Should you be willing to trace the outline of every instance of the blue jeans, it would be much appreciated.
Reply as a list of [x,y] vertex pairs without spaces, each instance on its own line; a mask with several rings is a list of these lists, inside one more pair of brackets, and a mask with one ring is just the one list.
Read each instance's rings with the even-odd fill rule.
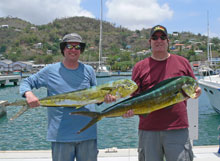
[[73,142],[52,142],[51,147],[52,145],[52,160],[55,161],[74,161],[76,158],[76,161],[97,161],[97,156],[98,152],[97,145],[97,140],[85,140],[87,141]]

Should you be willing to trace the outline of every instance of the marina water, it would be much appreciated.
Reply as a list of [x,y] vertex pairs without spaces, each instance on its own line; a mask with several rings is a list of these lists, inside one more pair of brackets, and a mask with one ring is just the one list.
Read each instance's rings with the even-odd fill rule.
[[[45,107],[41,107],[29,110],[21,116],[13,121],[8,120],[21,108],[19,107],[7,107],[7,115],[1,118],[0,119],[0,150],[45,150],[50,149],[50,142],[46,142],[47,120],[47,111]],[[137,148],[138,144],[138,117],[136,116],[128,119],[124,119],[120,117],[114,118],[105,118],[98,122],[98,148],[101,149],[114,147],[121,148]],[[194,145],[216,145],[220,142],[218,138],[219,134],[218,127],[220,123],[220,115],[214,112],[210,105],[209,101],[204,92],[203,92],[199,99],[199,139],[193,142]],[[7,100],[11,102],[22,99],[19,93],[19,86],[7,86],[0,89],[0,100]],[[98,84],[102,84],[109,81],[121,79],[126,78],[130,79],[130,76],[116,76],[112,77],[98,78]],[[34,92],[39,98],[46,97],[46,89],[42,88],[37,90],[35,88]],[[107,107],[112,105],[103,103],[101,106],[97,106],[95,110],[100,111]]]

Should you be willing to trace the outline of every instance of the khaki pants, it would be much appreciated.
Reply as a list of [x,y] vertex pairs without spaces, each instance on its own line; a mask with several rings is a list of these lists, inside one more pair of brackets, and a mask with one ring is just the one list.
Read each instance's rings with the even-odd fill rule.
[[189,138],[189,134],[188,129],[180,129],[178,130],[157,131],[151,131],[139,130],[139,146],[138,150],[139,156],[139,161],[163,161],[164,157],[167,161],[193,161],[193,153],[191,144]]

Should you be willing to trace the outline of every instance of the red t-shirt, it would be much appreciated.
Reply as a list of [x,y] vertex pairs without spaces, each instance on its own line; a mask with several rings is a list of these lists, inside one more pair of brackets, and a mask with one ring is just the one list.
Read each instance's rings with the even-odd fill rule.
[[[188,60],[183,57],[176,55],[171,54],[169,58],[163,61],[156,61],[150,57],[143,60],[139,62],[134,66],[132,74],[132,78],[137,84],[139,88],[133,95],[140,93],[154,86],[160,82],[164,80],[172,77],[181,76],[190,76],[195,79],[194,75]],[[188,121],[186,105],[186,101],[178,103],[172,106],[172,108],[167,108],[155,111],[147,115],[140,115],[139,129],[144,130],[155,130],[153,131],[162,130],[168,130],[175,129],[188,128]]]

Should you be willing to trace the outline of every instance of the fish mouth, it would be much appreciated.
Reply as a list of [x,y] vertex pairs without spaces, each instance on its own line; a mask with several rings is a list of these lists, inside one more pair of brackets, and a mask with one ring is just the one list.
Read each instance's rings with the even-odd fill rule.
[[184,97],[190,98],[189,94],[188,96],[187,94],[181,87],[181,91]]
[[[187,95],[187,91],[183,91],[185,90],[181,88],[181,91],[184,97],[193,98],[197,97],[196,96],[196,93],[194,92],[191,93],[190,91],[192,90],[191,88],[188,94]],[[196,87],[192,88],[195,90],[196,90]]]

